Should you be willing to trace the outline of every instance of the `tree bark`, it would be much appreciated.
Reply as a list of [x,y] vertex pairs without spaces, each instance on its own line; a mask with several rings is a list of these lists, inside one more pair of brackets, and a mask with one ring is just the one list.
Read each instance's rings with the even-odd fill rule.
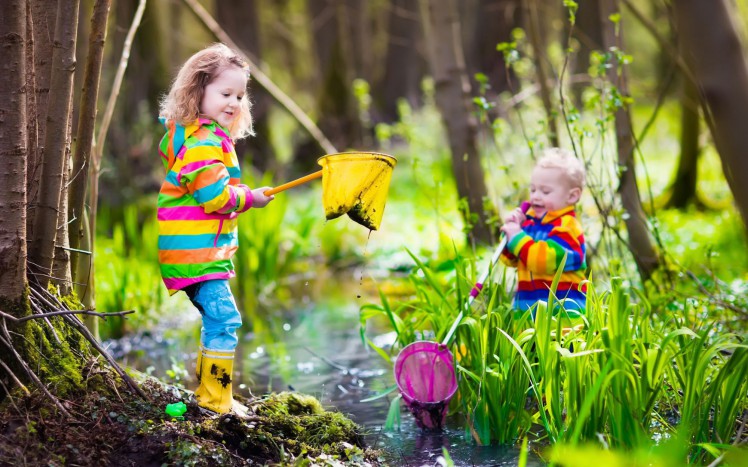
[[467,78],[461,42],[460,26],[454,1],[449,0],[446,4],[435,0],[420,0],[422,19],[427,44],[431,46],[429,50],[429,60],[435,82],[435,99],[447,131],[453,167],[459,199],[466,200],[466,209],[462,207],[469,242],[491,243],[495,238],[488,222],[489,215],[486,211],[484,204],[487,194],[484,172],[480,161],[477,143],[477,123],[472,107],[470,83]]
[[[618,191],[621,197],[623,207],[627,214],[625,224],[627,229],[630,249],[636,262],[639,273],[643,281],[647,281],[660,264],[659,256],[652,241],[642,206],[636,178],[634,158],[634,142],[629,113],[625,103],[615,111],[615,127],[619,169],[621,171]],[[605,49],[615,46],[620,50],[625,50],[623,44],[622,29],[619,23],[619,30],[617,36],[615,26],[609,18],[613,14],[619,11],[617,0],[605,0],[600,2],[600,10]],[[627,73],[625,66],[615,61],[608,69],[607,76],[610,85],[615,86],[622,97],[628,97]]]
[[745,154],[748,143],[748,133],[745,129],[745,123],[748,119],[748,68],[739,36],[733,20],[735,14],[725,0],[703,2],[696,0],[679,0],[674,3],[674,7],[681,48],[690,69],[697,80],[700,93],[704,103],[705,116],[722,163],[722,168],[745,226],[748,230],[748,184],[744,179],[748,171],[748,158]]
[[28,4],[29,12],[28,16],[31,21],[32,27],[27,54],[33,55],[33,60],[28,62],[27,75],[29,85],[27,97],[28,109],[28,132],[27,185],[26,189],[28,207],[26,216],[27,228],[27,238],[33,238],[33,225],[38,197],[41,172],[41,155],[44,149],[47,110],[48,104],[54,32],[56,17],[56,8],[50,8],[47,0],[31,0]]
[[29,253],[29,258],[39,283],[44,286],[49,283],[52,267],[57,227],[58,210],[63,179],[64,161],[70,143],[68,130],[71,106],[73,77],[75,66],[75,49],[79,0],[59,0],[57,10],[50,90],[44,149],[41,162],[41,187],[38,206],[35,213],[34,226],[34,235]]
[[[83,235],[83,221],[85,205],[85,195],[88,184],[96,119],[96,109],[106,37],[107,24],[111,4],[111,0],[96,0],[91,21],[91,28],[81,96],[80,113],[76,137],[76,142],[69,196],[70,213],[69,238],[70,248],[79,249]],[[71,270],[76,272],[81,253],[73,252],[71,256]]]
[[7,0],[0,3],[0,48],[3,52],[3,58],[0,62],[0,68],[3,78],[0,83],[0,158],[3,162],[0,168],[0,210],[3,214],[0,218],[0,303],[17,302],[23,296],[26,286],[26,173],[27,133],[27,94],[34,89],[27,86],[26,73],[27,16],[25,0]]

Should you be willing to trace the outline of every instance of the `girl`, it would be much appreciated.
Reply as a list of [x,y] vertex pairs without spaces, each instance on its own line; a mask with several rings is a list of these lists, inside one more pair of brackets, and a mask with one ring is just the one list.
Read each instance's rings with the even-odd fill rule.
[[236,331],[241,324],[241,318],[227,280],[235,275],[231,259],[237,248],[237,216],[252,207],[259,208],[266,206],[273,198],[263,194],[269,187],[252,189],[240,183],[241,175],[238,159],[234,149],[234,141],[252,134],[252,121],[246,89],[249,76],[248,66],[236,53],[223,44],[215,44],[193,55],[182,66],[165,99],[161,102],[160,119],[167,129],[158,149],[167,173],[158,196],[159,258],[162,277],[171,295],[183,289],[202,316],[201,342],[196,371],[199,386],[195,392],[199,406],[218,413],[247,410],[232,400],[232,379],[234,351],[238,341]]

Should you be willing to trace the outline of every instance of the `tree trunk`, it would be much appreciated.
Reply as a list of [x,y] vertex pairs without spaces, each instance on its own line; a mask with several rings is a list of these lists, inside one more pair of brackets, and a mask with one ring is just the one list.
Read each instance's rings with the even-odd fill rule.
[[704,102],[705,116],[710,128],[715,145],[721,159],[724,173],[745,226],[748,230],[748,184],[744,179],[748,171],[748,158],[745,154],[748,143],[748,133],[745,129],[745,123],[748,119],[748,68],[739,36],[733,20],[735,13],[725,0],[705,2],[694,0],[679,0],[673,3],[681,46],[687,63],[698,83],[700,93]]
[[[329,137],[333,146],[342,150],[357,148],[361,143],[363,130],[358,115],[357,103],[353,95],[352,86],[355,75],[349,38],[345,36],[349,19],[345,17],[346,10],[343,0],[312,0],[308,2],[309,15],[314,26],[313,35],[314,48],[322,80],[316,100],[319,114],[318,125],[321,131]],[[305,171],[316,167],[316,159],[320,156],[317,142],[310,142],[297,149],[295,160]]]
[[[76,142],[69,196],[70,210],[69,238],[70,248],[79,249],[83,235],[83,223],[85,204],[85,196],[88,183],[96,119],[96,109],[106,37],[107,23],[111,4],[111,0],[96,0],[91,21],[91,32],[89,37],[88,54],[86,61],[81,95],[80,112],[76,137]],[[80,260],[80,253],[72,252],[71,268],[74,273],[78,270],[77,265]],[[78,282],[84,278],[76,278]]]
[[0,168],[0,217],[0,307],[4,308],[9,303],[17,303],[25,293],[26,285],[26,173],[27,133],[27,93],[33,92],[33,88],[28,88],[26,81],[27,73],[26,68],[27,17],[25,0],[7,0],[0,3],[0,48],[3,52],[3,58],[0,64],[3,78],[0,83],[0,158],[3,162]]
[[538,4],[538,0],[529,0],[525,3],[527,10],[527,15],[530,41],[532,45],[534,62],[539,86],[541,99],[546,113],[547,125],[547,129],[549,144],[553,147],[559,147],[559,137],[556,119],[558,113],[554,108],[553,100],[551,96],[552,91],[549,85],[549,79],[552,75],[546,54],[546,39],[547,35],[542,34],[541,27],[540,13]]
[[[634,140],[628,108],[623,104],[615,111],[615,127],[620,175],[620,184],[618,189],[623,207],[627,214],[625,221],[628,234],[629,246],[637,265],[639,273],[643,281],[647,281],[655,270],[659,267],[660,259],[651,238],[642,206],[636,178],[634,158]],[[606,49],[614,46],[621,50],[625,50],[623,46],[622,29],[618,24],[618,35],[616,35],[616,27],[610,19],[611,15],[618,12],[617,0],[605,0],[600,3],[601,19]],[[615,86],[622,97],[628,97],[627,76],[625,66],[614,59],[614,63],[608,68],[607,77],[611,86]]]
[[472,108],[470,84],[465,73],[465,66],[461,42],[460,26],[454,1],[450,0],[444,4],[435,0],[420,0],[422,19],[427,44],[432,47],[429,51],[429,59],[435,82],[435,99],[447,131],[458,194],[459,198],[466,201],[466,207],[462,207],[468,238],[472,242],[491,243],[496,239],[488,222],[489,215],[484,206],[487,195],[484,173],[480,161],[477,143],[477,123]]
[[38,201],[39,185],[41,173],[41,155],[44,149],[46,122],[51,72],[52,54],[53,49],[52,42],[55,30],[56,8],[49,8],[48,0],[31,0],[28,5],[30,9],[28,17],[31,21],[32,29],[27,54],[33,55],[33,60],[28,62],[27,73],[29,92],[27,96],[29,113],[28,123],[29,127],[28,136],[29,140],[27,164],[27,185],[26,190],[28,201],[28,209],[26,214],[27,230],[27,238],[33,238],[33,223]]
[[461,1],[460,7],[465,45],[466,65],[471,78],[477,73],[483,73],[487,77],[490,88],[486,92],[487,100],[494,102],[498,99],[498,95],[503,92],[509,90],[510,79],[514,80],[514,72],[507,68],[501,53],[496,49],[499,43],[512,41],[511,30],[522,23],[522,6],[520,0],[474,0],[470,2]]
[[75,49],[79,0],[59,0],[58,4],[50,86],[45,142],[41,163],[41,187],[38,206],[35,213],[34,226],[34,234],[29,254],[29,258],[39,283],[44,286],[49,283],[53,260],[60,196],[63,179],[64,161],[70,143],[68,130],[71,105],[73,76],[75,68]]
[[[602,24],[600,19],[599,4],[599,0],[577,0],[578,5],[578,9],[576,13],[576,22],[572,33],[574,38],[579,42],[579,48],[575,55],[575,60],[573,64],[573,69],[575,74],[588,75],[590,64],[590,55],[593,50],[603,50]],[[582,91],[590,83],[586,82],[572,84],[576,106],[581,108],[582,104]]]
[[687,79],[683,79],[683,88],[681,100],[681,116],[680,155],[676,175],[672,185],[672,193],[668,203],[668,207],[682,209],[696,199],[696,189],[699,153],[700,153],[699,142],[699,110],[698,91],[695,85]]
[[[68,143],[63,159],[62,181],[60,189],[59,205],[57,211],[55,238],[53,254],[53,260],[50,278],[53,284],[58,288],[58,292],[63,296],[69,295],[72,290],[72,274],[70,262],[70,258],[68,228],[68,184],[70,179],[71,169],[70,146]],[[69,127],[66,131],[69,136],[71,133],[72,121],[72,117],[69,122]]]
[[[254,63],[261,63],[263,52],[260,34],[259,13],[257,0],[226,0],[215,3],[216,19],[235,42],[240,47],[253,57]],[[260,172],[275,170],[275,157],[271,142],[271,133],[268,119],[271,99],[267,91],[260,86],[250,84],[250,92],[252,103],[252,113],[255,135],[239,141],[236,145],[237,154],[241,157],[247,154],[251,157],[252,163]]]
[[385,69],[381,79],[375,86],[379,112],[378,119],[385,122],[394,122],[399,119],[398,108],[398,99],[405,99],[411,107],[418,108],[422,102],[420,85],[427,66],[423,52],[423,44],[420,21],[418,14],[418,0],[391,0],[387,32],[387,47],[383,65]]

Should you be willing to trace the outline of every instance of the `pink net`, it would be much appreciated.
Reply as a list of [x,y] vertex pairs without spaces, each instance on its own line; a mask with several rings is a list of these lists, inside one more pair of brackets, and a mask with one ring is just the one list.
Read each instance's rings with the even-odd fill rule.
[[449,402],[457,390],[457,383],[453,356],[446,345],[427,341],[419,341],[406,346],[400,353],[397,358],[394,369],[394,374],[397,385],[408,408],[413,414],[417,423],[421,428],[432,429],[439,429],[443,424],[447,414]]

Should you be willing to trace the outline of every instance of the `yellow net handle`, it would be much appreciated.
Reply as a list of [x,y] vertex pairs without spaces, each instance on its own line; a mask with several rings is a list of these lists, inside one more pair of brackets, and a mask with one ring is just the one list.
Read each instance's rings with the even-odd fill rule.
[[264,192],[264,195],[270,196],[305,183],[318,178],[322,178],[322,170],[313,173],[289,182],[268,190]]

